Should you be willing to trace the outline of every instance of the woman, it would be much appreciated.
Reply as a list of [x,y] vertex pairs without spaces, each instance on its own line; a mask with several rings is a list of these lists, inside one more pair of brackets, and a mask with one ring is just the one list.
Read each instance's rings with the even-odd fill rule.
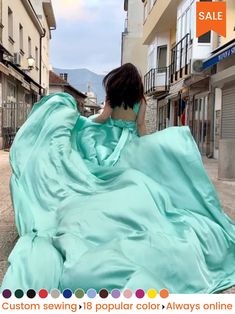
[[105,76],[104,80],[104,84],[106,92],[106,100],[103,112],[93,120],[98,123],[103,123],[107,121],[111,117],[117,126],[120,121],[123,126],[123,121],[127,122],[127,121],[131,122],[134,129],[136,128],[138,135],[142,136],[146,135],[145,119],[146,103],[144,95],[144,90],[141,78],[135,66],[129,63],[127,63],[119,68],[115,69]]
[[215,190],[204,169],[199,152],[188,127],[174,127],[145,136],[144,116],[146,107],[141,79],[135,67],[128,63],[108,74],[104,80],[107,96],[103,113],[90,119],[81,117],[77,110],[75,100],[68,94],[60,93],[45,97],[35,105],[27,121],[17,134],[10,153],[11,164],[13,172],[11,180],[11,190],[16,222],[20,237],[9,258],[10,265],[4,279],[2,288],[18,289],[67,288],[99,289],[104,288],[110,290],[114,288],[147,289],[152,287],[158,290],[166,287],[172,293],[214,293],[227,288],[235,284],[235,224],[224,214]]

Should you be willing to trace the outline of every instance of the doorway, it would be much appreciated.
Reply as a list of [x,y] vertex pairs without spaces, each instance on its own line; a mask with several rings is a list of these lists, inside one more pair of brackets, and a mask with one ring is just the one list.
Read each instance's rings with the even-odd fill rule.
[[193,135],[195,140],[202,155],[206,155],[209,132],[209,128],[208,109],[208,95],[204,96],[198,97],[196,97],[194,101],[193,116]]

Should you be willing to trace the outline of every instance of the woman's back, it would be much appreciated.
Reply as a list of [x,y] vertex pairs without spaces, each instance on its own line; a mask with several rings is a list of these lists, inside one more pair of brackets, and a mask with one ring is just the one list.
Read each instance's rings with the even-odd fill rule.
[[111,118],[115,120],[119,120],[136,121],[137,119],[137,117],[139,109],[139,104],[135,104],[133,109],[131,108],[129,108],[125,109],[124,106],[118,107],[120,106],[115,107],[112,111],[112,113]]

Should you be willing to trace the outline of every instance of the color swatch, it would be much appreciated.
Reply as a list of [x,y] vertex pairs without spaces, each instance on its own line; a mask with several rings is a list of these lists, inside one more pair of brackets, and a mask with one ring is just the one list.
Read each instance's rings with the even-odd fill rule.
[[92,299],[96,297],[97,293],[95,289],[89,288],[91,289],[87,290],[86,295],[87,293],[88,298]]
[[35,290],[31,289],[29,289],[26,294],[27,294],[27,297],[31,299],[33,299],[36,295],[36,294]]
[[111,293],[112,297],[116,299],[120,297],[121,295],[121,291],[117,289],[113,289]]
[[131,290],[130,289],[126,289],[123,293],[124,297],[128,299],[130,299],[131,298],[133,294]]
[[68,299],[72,297],[73,293],[72,290],[68,289],[65,289],[63,292],[63,294],[64,298]]
[[2,296],[6,299],[10,298],[12,294],[10,290],[8,289],[6,289],[2,292]]
[[[126,289],[122,291],[118,289],[113,289],[110,293],[106,288],[101,289],[98,293],[95,289],[91,288],[85,292],[82,288],[77,288],[74,293],[71,289],[64,289],[61,294],[60,290],[55,288],[50,291],[51,298],[57,299],[62,295],[65,299],[69,299],[74,295],[76,298],[81,299],[86,296],[91,299],[95,298],[98,295],[100,298],[105,299],[109,297],[109,295],[116,299],[120,298],[122,296],[128,300],[134,296],[140,300],[146,296],[151,299],[155,299],[158,295],[162,298],[168,298],[170,293],[167,289],[163,289],[158,293],[156,289],[151,288],[146,292],[142,289],[137,289],[134,293],[131,289]],[[36,290],[30,289],[26,293],[27,297],[31,299],[35,298],[37,294],[41,299],[45,299],[49,296],[49,292],[45,289],[40,289],[36,294]],[[23,298],[24,294],[24,290],[18,289],[13,292],[9,289],[5,289],[2,293],[3,298],[8,299],[13,295],[18,299]]]
[[15,292],[15,297],[19,299],[21,299],[24,295],[24,294],[23,290],[19,289],[18,288]]
[[137,298],[142,299],[145,295],[145,294],[144,290],[140,289],[136,290],[136,293],[135,294]]
[[74,294],[75,294],[76,297],[80,299],[84,297],[85,293],[84,290],[80,289],[77,289]]
[[38,294],[40,298],[45,299],[48,295],[48,291],[45,289],[41,289],[38,293]]
[[149,289],[147,293],[148,297],[152,299],[156,298],[157,294],[157,291],[154,289]]
[[159,294],[160,294],[160,297],[163,298],[167,298],[169,295],[169,291],[166,289],[162,289]]
[[57,289],[52,289],[50,293],[52,298],[56,299],[59,298],[60,294],[60,291]]
[[104,289],[101,289],[99,292],[99,294],[100,298],[104,299],[108,297],[109,293],[108,290]]

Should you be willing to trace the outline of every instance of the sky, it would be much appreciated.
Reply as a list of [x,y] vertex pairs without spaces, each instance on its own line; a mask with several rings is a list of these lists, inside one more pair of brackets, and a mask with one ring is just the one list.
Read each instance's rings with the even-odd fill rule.
[[99,74],[103,74],[120,65],[121,55],[121,34],[124,29],[125,13],[123,7],[124,0],[52,0],[54,10],[57,24],[56,30],[52,31],[51,50],[51,63],[53,67],[71,69],[76,68],[86,68]]

